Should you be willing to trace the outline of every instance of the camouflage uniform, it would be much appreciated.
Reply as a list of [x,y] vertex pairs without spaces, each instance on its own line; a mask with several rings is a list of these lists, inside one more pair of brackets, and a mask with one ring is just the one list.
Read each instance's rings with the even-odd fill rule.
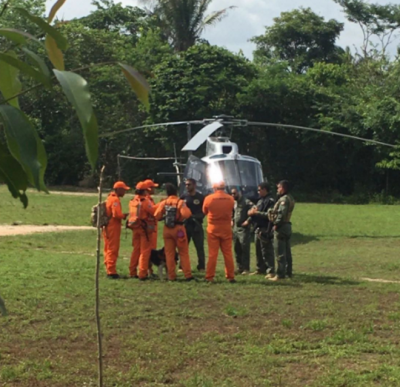
[[276,226],[276,230],[274,232],[274,252],[278,267],[277,274],[279,278],[284,278],[287,274],[290,278],[292,275],[292,258],[290,240],[292,231],[290,219],[295,206],[295,202],[293,198],[290,194],[285,194],[278,199],[273,209],[268,211],[269,219]]
[[250,270],[250,253],[251,233],[250,226],[242,227],[243,223],[248,220],[248,211],[253,207],[253,203],[249,200],[242,196],[235,202],[234,209],[232,220],[233,220],[234,248],[237,266],[238,270],[241,272]]
[[259,199],[256,206],[258,211],[259,212],[251,217],[251,221],[255,226],[255,243],[257,263],[257,272],[261,274],[275,274],[275,265],[273,245],[272,243],[270,222],[268,216],[268,211],[275,205],[275,201],[272,195],[268,194],[268,195]]

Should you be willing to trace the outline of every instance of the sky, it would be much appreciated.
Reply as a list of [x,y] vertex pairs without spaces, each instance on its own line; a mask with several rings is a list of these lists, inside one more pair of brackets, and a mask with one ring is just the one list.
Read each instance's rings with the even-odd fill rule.
[[[362,33],[360,27],[353,23],[347,22],[341,8],[332,0],[215,0],[210,4],[209,12],[216,11],[231,6],[235,6],[222,21],[206,29],[202,37],[212,44],[224,47],[233,52],[238,53],[241,49],[245,56],[251,59],[255,45],[249,41],[252,37],[263,34],[266,26],[273,25],[273,18],[278,17],[281,12],[289,11],[301,7],[310,7],[314,12],[328,20],[333,18],[346,24],[337,43],[343,47],[360,47],[362,42]],[[91,0],[67,0],[58,13],[58,17],[65,20],[86,15],[95,8],[91,5]],[[383,4],[400,4],[400,0],[374,0],[374,3]],[[139,0],[115,0],[126,5],[139,6]],[[56,0],[47,0],[48,10]],[[395,52],[395,43],[388,51]],[[396,40],[400,43],[400,37]]]

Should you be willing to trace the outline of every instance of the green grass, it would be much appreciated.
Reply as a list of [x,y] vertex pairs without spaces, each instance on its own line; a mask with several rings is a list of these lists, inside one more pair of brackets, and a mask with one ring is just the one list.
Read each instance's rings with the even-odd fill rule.
[[[144,284],[133,280],[110,281],[101,276],[101,313],[104,343],[105,385],[122,387],[139,386],[215,387],[226,386],[400,386],[399,343],[400,331],[399,284],[371,283],[360,280],[365,277],[399,280],[400,226],[398,220],[399,207],[297,204],[293,220],[294,226],[293,249],[295,276],[293,280],[281,283],[270,283],[259,277],[239,277],[236,285],[227,284],[223,277],[223,267],[220,259],[216,284],[152,281]],[[0,294],[6,301],[9,317],[0,317],[0,386],[95,386],[97,374],[96,361],[96,339],[93,304],[96,233],[95,229],[87,231],[8,237],[0,238]],[[0,223],[49,224],[87,225],[91,207],[96,198],[86,197],[30,194],[30,207],[26,211],[1,188],[0,193]],[[127,276],[130,251],[130,234],[123,232],[118,271]],[[256,263],[252,251],[252,269]],[[191,247],[193,264],[195,255]]]

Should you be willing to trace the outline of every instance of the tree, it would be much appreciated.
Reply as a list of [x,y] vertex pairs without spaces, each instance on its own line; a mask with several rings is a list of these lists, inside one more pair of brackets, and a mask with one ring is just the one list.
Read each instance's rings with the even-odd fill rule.
[[[140,125],[146,113],[130,90],[122,74],[116,71],[109,63],[120,61],[135,63],[137,69],[145,74],[151,74],[154,67],[172,53],[170,46],[162,40],[158,29],[150,29],[147,17],[138,16],[135,21],[132,17],[131,7],[109,4],[105,6],[103,2],[104,7],[83,18],[69,21],[62,24],[60,29],[70,43],[66,57],[66,67],[71,68],[79,68],[81,74],[90,83],[94,106],[99,123],[99,154],[102,161],[107,167],[105,173],[106,181],[116,178],[118,169],[117,154],[129,154],[130,144],[136,144],[141,136],[141,132],[133,132],[112,137],[100,138],[112,132]],[[46,145],[49,163],[46,173],[46,183],[56,185],[96,184],[90,165],[86,160],[84,147],[80,139],[79,125],[70,108],[57,89],[47,90],[38,89],[20,99],[24,109],[37,124],[39,133]],[[144,26],[136,29],[129,27],[134,24]],[[97,66],[90,66],[95,62]],[[87,20],[97,21],[92,23]]]
[[138,7],[124,6],[120,3],[115,4],[113,0],[95,0],[91,3],[96,6],[96,10],[87,16],[79,19],[80,23],[91,29],[96,29],[128,36],[132,38],[136,42],[143,31],[147,26],[149,19],[146,12],[142,9]]
[[335,45],[336,40],[343,29],[343,24],[333,19],[326,22],[323,17],[318,16],[309,8],[306,9],[303,8],[289,12],[283,12],[280,17],[274,18],[274,24],[270,27],[266,27],[266,31],[264,35],[258,36],[252,39],[257,45],[254,55],[257,62],[264,62],[283,61],[287,63],[291,71],[297,72],[301,73],[318,62],[337,63],[341,61],[342,49]]
[[[85,139],[85,150],[91,166],[94,170],[98,156],[98,130],[97,119],[92,106],[92,98],[87,83],[83,77],[71,71],[65,71],[65,62],[63,52],[68,48],[68,41],[60,32],[58,28],[50,24],[64,1],[58,0],[51,10],[47,21],[40,17],[30,14],[26,9],[19,7],[10,8],[10,2],[5,3],[0,12],[0,19],[10,11],[13,21],[14,14],[18,14],[33,24],[40,30],[43,37],[36,38],[25,31],[7,28],[0,28],[0,35],[8,41],[0,53],[0,90],[2,97],[0,104],[0,120],[4,141],[0,141],[0,181],[6,183],[12,195],[21,200],[25,207],[29,203],[25,192],[29,184],[40,190],[47,191],[44,181],[44,177],[47,164],[47,156],[42,142],[31,120],[21,109],[19,97],[40,87],[44,87],[50,90],[58,87],[53,84],[54,80],[58,81],[60,88],[76,111]],[[133,69],[127,65],[118,63],[123,73],[144,103],[148,103],[148,88],[144,79]],[[46,62],[42,57],[43,51],[43,40],[48,59],[54,67],[52,76]],[[22,81],[34,81],[35,85],[22,91]]]
[[[385,56],[387,48],[392,41],[393,34],[400,28],[400,5],[390,4],[386,5],[374,4],[368,3],[362,0],[333,0],[337,3],[342,6],[349,21],[359,25],[363,33],[363,43],[361,47],[362,58],[366,58],[377,57],[381,58]],[[379,40],[380,46],[373,43],[374,37]]]
[[40,17],[44,15],[45,11],[46,0],[15,0],[11,1],[7,0],[0,0],[0,12],[2,12],[2,16],[0,18],[0,28],[8,27],[24,31],[36,36],[42,32],[38,26],[15,10],[18,7],[22,7],[28,11],[32,15]]
[[165,37],[170,43],[176,52],[184,51],[198,42],[205,28],[214,24],[222,19],[226,15],[227,11],[234,7],[229,7],[206,15],[207,9],[213,0],[156,0],[153,7],[149,12],[156,20]]

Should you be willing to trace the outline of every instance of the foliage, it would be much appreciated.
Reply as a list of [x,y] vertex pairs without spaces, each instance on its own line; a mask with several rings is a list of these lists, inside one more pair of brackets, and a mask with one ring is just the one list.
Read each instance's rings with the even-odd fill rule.
[[[92,106],[92,99],[87,82],[81,75],[70,71],[65,71],[64,51],[68,49],[68,41],[60,31],[59,26],[50,24],[59,8],[63,5],[64,1],[58,0],[53,7],[46,21],[36,14],[42,11],[44,2],[32,1],[27,2],[28,8],[34,8],[37,12],[32,14],[25,8],[11,6],[9,2],[3,4],[1,16],[9,14],[4,20],[5,26],[21,25],[19,17],[26,19],[28,28],[30,22],[43,32],[38,40],[26,32],[15,29],[4,28],[0,30],[3,38],[0,55],[0,90],[3,98],[0,104],[0,116],[6,142],[0,149],[0,177],[1,181],[7,184],[12,195],[20,198],[25,207],[29,204],[25,193],[28,183],[40,190],[46,191],[44,177],[47,164],[47,156],[42,142],[29,117],[20,110],[19,96],[42,85],[49,89],[50,93],[56,89],[57,98],[60,90],[53,85],[54,78],[58,80],[61,88],[72,106],[76,110],[85,140],[85,147],[91,168],[95,168],[98,156],[98,128],[97,119]],[[120,64],[124,74],[140,99],[148,104],[148,86],[146,82],[137,71],[124,64]],[[52,77],[45,61],[42,57],[46,52],[48,60],[52,63],[55,77]],[[20,72],[27,87],[26,91],[21,91]],[[91,61],[88,64],[91,68],[96,61]],[[39,82],[32,87],[32,81]],[[43,48],[43,40],[45,44],[45,52]],[[125,60],[119,57],[115,60]],[[3,41],[8,39],[8,44]]]
[[256,69],[249,61],[242,57],[231,53],[225,49],[203,44],[192,47],[182,54],[168,58],[155,69],[152,84],[152,106],[150,113],[153,122],[164,122],[171,120],[201,119],[226,112],[233,114],[238,113],[237,96],[251,79],[256,75]]
[[[385,56],[389,45],[396,32],[400,27],[400,5],[392,4],[386,4],[370,3],[363,0],[333,0],[337,3],[342,6],[349,21],[359,25],[363,34],[363,43],[361,47],[361,54],[363,58],[381,58]],[[379,45],[375,44],[373,38],[378,38]]]
[[176,52],[180,52],[186,50],[200,40],[200,36],[205,28],[214,24],[222,19],[226,15],[227,11],[234,7],[229,7],[206,15],[207,9],[213,0],[156,0],[150,13],[155,19],[163,34],[170,43]]
[[[91,123],[76,115],[50,69],[55,66],[75,70],[90,86],[92,105],[97,118],[99,138],[98,157],[107,165],[106,185],[116,178],[121,166],[123,178],[132,183],[147,177],[166,182],[171,177],[158,177],[157,172],[173,172],[170,162],[117,161],[117,155],[172,157],[175,147],[183,162],[188,155],[179,153],[187,138],[187,126],[128,131],[116,135],[112,133],[149,123],[210,118],[220,114],[227,114],[248,120],[300,125],[397,144],[399,133],[400,94],[397,81],[400,67],[397,59],[382,55],[383,50],[376,46],[366,57],[338,48],[337,41],[343,25],[335,20],[325,20],[309,9],[300,9],[284,13],[268,26],[264,35],[253,38],[257,43],[254,63],[224,49],[201,42],[200,34],[194,41],[195,45],[176,54],[166,27],[155,14],[138,7],[123,6],[110,0],[95,1],[96,10],[84,18],[50,24],[69,44],[61,63],[56,41],[46,36],[35,23],[8,8],[0,21],[8,28],[19,20],[26,20],[24,30],[32,32],[34,37],[0,29],[0,74],[9,74],[0,78],[0,89],[8,104],[22,111],[45,145],[48,159],[45,180],[47,184],[95,185],[96,174],[86,156],[85,144],[82,139],[81,121],[87,126]],[[365,201],[385,190],[385,196],[400,194],[399,172],[396,167],[399,158],[396,150],[324,135],[286,129],[242,127],[232,130],[232,140],[238,143],[240,152],[261,159],[265,175],[272,183],[284,177],[294,182],[297,191],[312,194],[316,192],[345,201],[342,195],[353,195],[355,202]],[[122,64],[129,81],[136,71],[125,67],[130,62],[151,81],[153,92],[149,112],[132,94],[123,72],[114,68]],[[2,134],[2,165],[14,165],[14,176],[23,178],[12,182],[5,168],[0,169],[1,180],[8,181],[13,194],[26,201],[24,191],[29,183],[23,177],[26,173],[5,146],[6,137]],[[395,26],[395,19],[392,24],[383,21],[384,8],[359,2],[372,24],[381,23],[372,32],[387,35]],[[31,0],[27,5],[34,17],[44,14],[39,2]],[[396,7],[382,6],[390,13],[396,14]],[[132,83],[140,87],[142,81],[138,78]],[[52,65],[48,58],[49,52],[54,54]],[[192,125],[193,135],[201,125]],[[204,153],[201,148],[196,154],[201,157]],[[48,52],[42,44],[47,41]]]
[[263,63],[264,62],[284,61],[292,71],[301,73],[318,62],[336,63],[340,62],[340,54],[344,51],[334,44],[343,28],[343,23],[340,23],[333,19],[326,22],[323,18],[314,13],[310,8],[301,8],[288,12],[282,12],[281,16],[274,19],[274,24],[266,28],[265,34],[251,39],[257,46],[254,56],[256,61]]

